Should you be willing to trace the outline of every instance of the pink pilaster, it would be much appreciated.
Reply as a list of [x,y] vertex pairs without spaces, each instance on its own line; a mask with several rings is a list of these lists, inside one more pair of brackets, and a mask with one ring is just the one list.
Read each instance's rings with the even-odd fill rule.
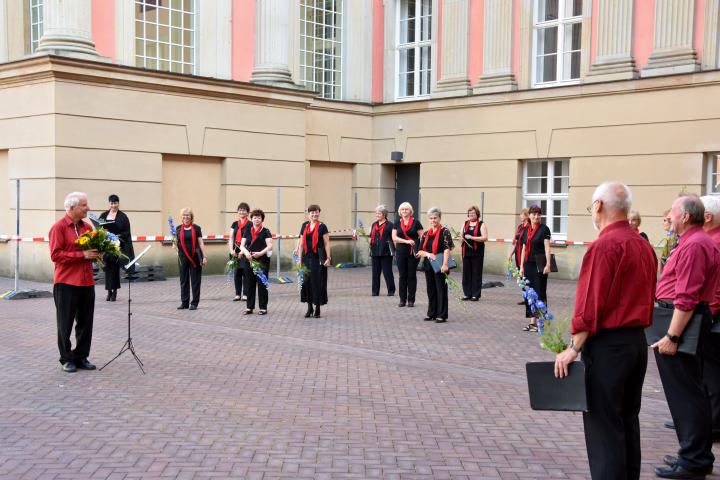
[[599,5],[598,7],[599,2],[595,1],[592,5],[591,22],[591,35],[590,58],[590,65],[593,65],[596,57],[598,36],[598,31]]
[[632,53],[637,69],[641,70],[645,67],[653,49],[653,45],[655,6],[655,0],[644,0],[634,2],[633,29]]
[[92,0],[91,6],[92,10],[92,39],[95,44],[97,53],[101,56],[108,57],[115,61],[115,3],[107,0]]
[[442,0],[438,0],[437,23],[438,27],[437,32],[437,52],[436,59],[437,57],[436,74],[437,74],[436,79],[439,80],[441,79],[442,58],[442,26]]
[[483,33],[484,11],[484,0],[470,0],[469,44],[468,51],[468,74],[471,85],[475,85],[482,73],[483,61]]
[[254,63],[255,37],[255,0],[232,0],[232,79],[240,81],[250,81]]
[[702,62],[704,39],[704,28],[706,0],[695,0],[694,25],[694,34],[693,45],[696,52],[698,63]]
[[376,103],[383,103],[383,81],[384,59],[384,9],[383,0],[373,0],[373,6],[372,13],[373,17],[372,72],[372,101]]

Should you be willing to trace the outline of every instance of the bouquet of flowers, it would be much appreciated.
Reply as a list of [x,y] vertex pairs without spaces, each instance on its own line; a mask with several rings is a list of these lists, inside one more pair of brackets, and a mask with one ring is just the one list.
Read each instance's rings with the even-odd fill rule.
[[309,271],[307,267],[301,263],[298,255],[293,255],[293,262],[292,271],[295,272],[297,281],[298,289],[302,289],[303,284],[307,274],[309,276]]
[[467,246],[472,248],[472,246],[467,239],[465,239],[463,235],[454,228],[455,227],[449,226],[451,227],[448,227],[453,237],[460,238]]
[[173,247],[176,247],[176,235],[177,231],[173,221],[173,219],[171,215],[169,215],[168,218],[168,223],[170,230],[170,231],[172,238]]
[[[113,257],[119,260],[129,260],[129,258],[120,251],[120,240],[118,236],[101,227],[99,229],[86,232],[77,239],[74,243],[82,250],[98,250],[101,254]],[[104,266],[104,263],[100,257],[96,260],[100,266]]]
[[362,220],[358,219],[358,225],[357,232],[360,236],[364,237],[365,241],[369,244],[369,237],[364,227]]
[[262,284],[265,288],[269,289],[269,283],[268,279],[263,270],[260,262],[254,259],[250,259],[249,262],[252,270],[256,277]]
[[548,311],[547,306],[542,300],[539,300],[537,293],[529,284],[529,282],[525,277],[521,276],[518,267],[510,259],[506,263],[507,279],[515,278],[518,285],[521,288],[523,297],[528,303],[531,312],[537,320],[538,332],[541,338],[540,345],[542,349],[550,351],[554,353],[559,353],[566,349],[568,345],[567,340],[569,323],[565,320],[558,321],[554,318],[553,314]]
[[229,254],[229,259],[226,263],[225,272],[227,276],[227,283],[232,283],[235,270],[238,268],[238,257],[232,256],[234,255]]

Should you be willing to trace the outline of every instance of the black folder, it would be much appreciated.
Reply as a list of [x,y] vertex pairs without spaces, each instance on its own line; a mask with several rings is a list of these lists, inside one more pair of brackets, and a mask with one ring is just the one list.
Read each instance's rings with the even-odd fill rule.
[[[542,273],[546,265],[547,261],[545,253],[540,253],[535,255],[536,265],[537,265],[538,273]],[[554,273],[559,271],[554,254],[551,254],[551,267],[550,272]]]
[[569,365],[568,377],[560,379],[555,377],[554,371],[555,362],[526,362],[526,367],[530,405],[533,410],[550,411],[573,411],[588,412],[585,364],[581,361],[576,361]]
[[[440,273],[441,269],[444,259],[444,253],[436,253],[436,259],[432,260],[428,259],[435,273]],[[451,255],[448,261],[448,268],[449,270],[457,268],[457,263]]]
[[[651,345],[657,342],[667,334],[673,315],[674,309],[655,306],[653,314],[653,323],[645,329],[645,333],[647,344]],[[687,325],[678,344],[678,352],[694,355],[696,354],[703,316],[702,313],[695,313]]]

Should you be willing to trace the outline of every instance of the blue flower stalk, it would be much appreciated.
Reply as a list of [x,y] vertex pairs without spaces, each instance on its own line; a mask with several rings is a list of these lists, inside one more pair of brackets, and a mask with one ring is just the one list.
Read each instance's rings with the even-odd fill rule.
[[174,224],[172,216],[168,216],[168,223],[170,230],[171,235],[174,237],[176,236],[176,228]]
[[256,260],[251,259],[249,262],[252,270],[256,277],[262,284],[266,288],[269,290],[270,284],[269,286],[269,281],[262,268],[262,265]]

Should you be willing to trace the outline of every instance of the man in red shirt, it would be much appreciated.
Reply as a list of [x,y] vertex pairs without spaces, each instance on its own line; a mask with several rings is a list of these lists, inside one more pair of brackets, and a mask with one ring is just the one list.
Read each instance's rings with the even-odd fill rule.
[[599,238],[591,245],[584,256],[576,291],[576,298],[572,323],[572,345],[556,356],[555,375],[560,378],[567,376],[569,364],[576,360],[580,351],[587,366],[588,400],[588,412],[583,415],[587,451],[592,479],[639,479],[641,458],[639,421],[638,416],[641,405],[641,395],[647,364],[647,349],[644,328],[651,324],[656,280],[657,258],[650,244],[635,232],[626,219],[632,203],[632,195],[626,184],[607,182],[598,186],[593,195],[590,209],[594,227],[600,231]]
[[[50,256],[55,265],[53,294],[56,307],[57,338],[62,368],[65,372],[74,373],[77,369],[92,370],[96,368],[88,359],[91,345],[95,296],[92,261],[101,257],[97,250],[82,250],[74,243],[82,234],[93,229],[88,224],[82,221],[86,216],[89,209],[87,195],[80,192],[69,193],[63,203],[67,213],[51,227],[49,234]],[[70,338],[75,318],[77,321],[75,326],[76,346],[72,351]]]
[[[678,246],[673,250],[666,264],[656,290],[657,309],[672,309],[672,319],[666,335],[650,347],[655,349],[656,361],[680,446],[677,457],[667,456],[663,459],[670,468],[655,468],[656,475],[663,478],[701,479],[711,472],[714,459],[712,452],[712,427],[710,402],[702,381],[702,365],[704,356],[709,346],[711,319],[709,305],[714,298],[720,276],[720,250],[703,230],[705,209],[701,200],[695,195],[684,195],[674,200],[670,214],[674,230],[679,236]],[[693,321],[701,321],[700,334],[696,355],[678,352],[678,344],[687,326],[696,314],[700,316]]]

